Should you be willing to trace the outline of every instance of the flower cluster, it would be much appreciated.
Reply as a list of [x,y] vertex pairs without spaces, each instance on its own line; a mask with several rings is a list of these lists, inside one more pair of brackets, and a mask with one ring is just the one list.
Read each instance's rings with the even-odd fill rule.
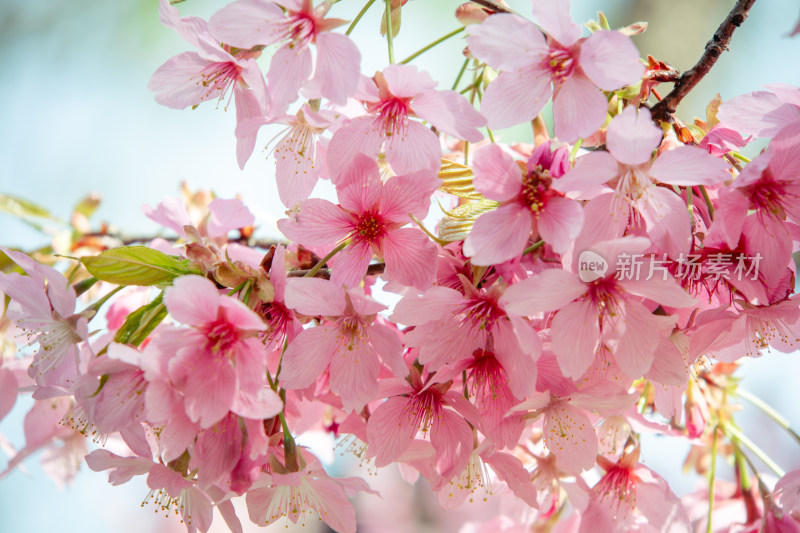
[[[327,17],[335,2],[304,0],[236,0],[207,20],[181,16],[168,0],[160,0],[161,20],[196,48],[168,60],[149,81],[159,103],[176,108],[234,100],[240,166],[250,158],[261,128],[284,126],[273,152],[278,192],[288,211],[277,226],[288,240],[263,248],[252,240],[254,217],[242,201],[193,197],[189,204],[170,198],[144,213],[179,236],[115,248],[97,240],[68,277],[18,251],[1,249],[16,266],[0,275],[0,289],[11,301],[0,324],[2,340],[21,330],[27,349],[0,346],[0,419],[9,412],[21,390],[32,390],[35,403],[25,421],[26,446],[14,453],[2,476],[40,448],[67,461],[57,476],[69,480],[83,455],[90,470],[107,471],[112,485],[145,475],[155,506],[181,515],[189,531],[208,531],[215,507],[232,532],[243,529],[232,502],[243,495],[249,518],[259,525],[316,514],[336,532],[355,532],[357,515],[348,497],[373,490],[363,478],[331,478],[313,452],[294,439],[313,428],[350,440],[349,449],[379,469],[396,463],[426,479],[445,509],[460,505],[475,491],[491,491],[510,501],[505,514],[473,528],[542,530],[562,517],[573,531],[688,531],[700,521],[688,498],[678,498],[660,475],[640,462],[643,431],[689,439],[705,457],[726,453],[736,461],[741,486],[729,499],[741,501],[747,530],[800,530],[800,473],[792,471],[770,489],[753,468],[729,403],[739,394],[734,374],[741,359],[800,348],[800,313],[792,254],[800,242],[800,89],[778,85],[710,106],[708,121],[689,126],[652,120],[650,74],[629,36],[644,25],[612,31],[601,17],[587,37],[570,16],[567,0],[532,2],[535,23],[519,15],[463,6],[466,63],[475,80],[463,90],[440,90],[431,75],[407,64],[391,64],[369,77],[361,74],[359,47],[340,29],[347,21]],[[488,130],[534,121],[536,145],[508,144]],[[737,151],[757,138],[766,138],[766,150],[750,161]],[[387,4],[384,29],[391,38],[402,2]],[[334,184],[335,199],[311,197],[321,178]],[[553,137],[542,127],[541,110],[553,99]],[[113,439],[124,452],[86,448],[85,435],[102,445]],[[434,198],[446,213],[437,221],[428,216]],[[265,75],[258,58],[272,54]]]

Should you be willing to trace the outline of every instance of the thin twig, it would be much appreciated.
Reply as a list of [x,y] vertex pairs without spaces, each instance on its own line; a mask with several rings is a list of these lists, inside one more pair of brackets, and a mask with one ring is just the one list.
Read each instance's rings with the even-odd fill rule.
[[[385,267],[385,263],[376,263],[368,265],[366,276],[383,274]],[[321,268],[315,273],[314,277],[326,279],[330,279],[331,272],[331,268]],[[294,270],[287,272],[287,276],[292,277],[306,277],[310,269],[308,270]]]
[[714,34],[711,40],[707,43],[703,54],[697,63],[690,69],[682,74],[672,91],[652,107],[651,114],[654,121],[668,121],[681,101],[700,81],[708,73],[724,50],[726,50],[736,28],[740,26],[748,16],[749,11],[756,0],[738,0],[736,4]]

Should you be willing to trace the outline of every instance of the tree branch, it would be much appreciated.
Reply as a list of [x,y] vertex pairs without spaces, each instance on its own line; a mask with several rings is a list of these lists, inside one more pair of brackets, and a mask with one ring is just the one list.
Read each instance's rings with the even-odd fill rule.
[[714,34],[711,40],[707,43],[703,54],[697,63],[680,77],[672,91],[652,107],[651,114],[654,121],[670,121],[670,115],[674,113],[679,103],[700,81],[711,69],[719,57],[727,48],[735,29],[741,25],[748,16],[749,11],[756,0],[738,0],[736,4]]
[[[384,272],[385,264],[381,262],[382,263],[369,264],[366,275],[379,275]],[[315,273],[314,277],[328,279],[330,279],[330,268],[321,268]],[[292,277],[304,277],[311,269],[306,270],[292,270],[287,272],[287,276]]]

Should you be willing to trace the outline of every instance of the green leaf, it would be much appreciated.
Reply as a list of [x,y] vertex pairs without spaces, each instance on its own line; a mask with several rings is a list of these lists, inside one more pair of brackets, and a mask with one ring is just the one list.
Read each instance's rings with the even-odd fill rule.
[[196,270],[190,268],[188,260],[168,255],[156,250],[143,246],[127,246],[104,251],[99,256],[86,257],[79,259],[92,275],[103,281],[120,285],[134,285],[147,286],[168,283],[178,276],[190,274],[201,274]]
[[166,307],[163,303],[163,293],[160,293],[153,301],[146,305],[129,314],[124,323],[119,329],[114,337],[114,341],[118,343],[139,346],[159,323],[166,317],[167,313]]
[[23,219],[34,218],[45,218],[56,221],[59,219],[53,215],[46,209],[25,199],[5,194],[0,194],[0,212],[4,212]]
[[101,199],[98,195],[93,193],[88,195],[80,200],[75,206],[73,210],[74,214],[80,214],[86,218],[90,218],[101,204]]

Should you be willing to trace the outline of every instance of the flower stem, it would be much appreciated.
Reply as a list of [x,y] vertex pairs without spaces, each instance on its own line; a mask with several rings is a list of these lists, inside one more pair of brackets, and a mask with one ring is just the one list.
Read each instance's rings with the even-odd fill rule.
[[578,138],[573,147],[570,153],[569,160],[571,164],[573,163],[582,144],[583,140],[582,138]]
[[708,508],[707,527],[706,529],[707,533],[712,533],[712,520],[714,505],[714,486],[716,474],[716,468],[718,445],[718,436],[719,430],[718,426],[714,426],[711,454],[711,468],[709,476],[709,485],[708,496],[709,504]]
[[88,311],[91,311],[91,315],[90,319],[96,316],[98,310],[114,295],[124,288],[126,286],[118,286],[100,299],[89,306],[79,313],[83,315]]
[[704,199],[709,213],[709,217],[713,219],[714,211],[713,205],[711,200],[704,185],[699,185],[700,191]]
[[452,90],[456,90],[467,67],[469,63],[470,59],[466,58],[464,61],[460,70],[452,87]]
[[388,49],[389,63],[394,65],[393,34],[392,22],[391,9],[391,0],[385,0],[385,8],[386,30],[386,34]]
[[724,424],[724,430],[746,447],[755,455],[779,477],[783,477],[785,473],[775,462],[766,455],[767,454],[751,441],[737,428],[731,424]]
[[800,444],[800,435],[792,429],[788,420],[787,420],[773,408],[758,397],[747,391],[737,387],[735,394],[740,397],[746,400],[756,407],[760,409],[791,435]]
[[441,246],[446,246],[450,242],[439,238],[431,233],[423,224],[417,217],[409,213],[409,216],[416,225],[432,240]]
[[446,40],[464,31],[466,27],[462,26],[462,27],[452,31],[427,45],[409,56],[400,62],[400,64],[405,64],[411,61],[420,55]]
[[545,244],[545,241],[541,240],[540,240],[529,247],[523,250],[522,254],[520,255],[525,255],[534,251],[539,248]]
[[344,33],[349,36],[357,24],[369,8],[376,0],[369,0],[359,12],[353,21]]
[[303,277],[312,277],[333,257],[340,251],[346,247],[350,243],[346,239],[332,250],[308,271]]

